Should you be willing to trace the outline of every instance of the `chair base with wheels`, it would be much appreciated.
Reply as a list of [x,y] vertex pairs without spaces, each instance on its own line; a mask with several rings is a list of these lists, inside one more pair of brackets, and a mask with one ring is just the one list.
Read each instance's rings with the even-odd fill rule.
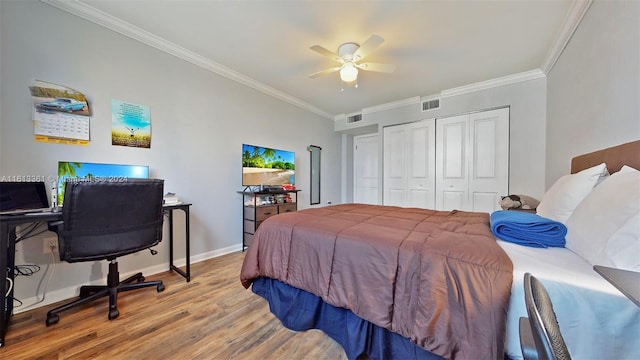
[[165,290],[164,283],[160,280],[146,282],[142,273],[138,273],[122,281],[119,280],[118,263],[114,259],[109,264],[109,271],[107,281],[107,285],[101,285],[94,286],[90,285],[81,287],[79,298],[71,302],[51,310],[47,313],[46,324],[48,326],[58,323],[59,319],[59,313],[83,304],[88,303],[109,295],[109,306],[108,319],[113,320],[119,316],[119,312],[117,308],[117,303],[118,293],[143,288],[155,286],[158,293]]
[[163,281],[146,281],[140,272],[120,282],[117,259],[149,248],[153,256],[155,251],[150,249],[162,241],[163,223],[163,211],[162,206],[164,181],[159,179],[126,179],[126,181],[92,180],[82,181],[69,181],[65,183],[64,205],[62,209],[62,220],[49,223],[49,229],[58,235],[58,251],[61,261],[72,263],[105,260],[109,262],[109,267],[106,286],[81,286],[79,298],[73,301],[47,312],[46,326],[50,326],[59,322],[59,313],[104,297],[109,296],[109,306],[108,317],[111,321],[119,316],[117,305],[118,293],[143,288],[155,286],[158,293],[164,290]]

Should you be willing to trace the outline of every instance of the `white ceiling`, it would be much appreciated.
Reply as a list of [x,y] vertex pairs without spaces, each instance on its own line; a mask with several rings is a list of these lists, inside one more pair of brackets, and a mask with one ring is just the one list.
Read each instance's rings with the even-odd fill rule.
[[[48,3],[181,57],[196,64],[327,117],[356,112],[362,109],[419,96],[436,95],[445,90],[541,68],[556,42],[572,4],[572,0],[424,1],[272,1],[140,0],[79,0],[72,2],[61,0],[42,0]],[[366,58],[367,62],[390,63],[397,65],[393,74],[361,72],[358,78],[359,88],[343,87],[337,72],[317,79],[310,79],[307,75],[337,65],[329,59],[309,50],[310,45],[317,44],[336,52],[340,44],[347,42],[362,43],[374,33],[386,39],[378,49]]]

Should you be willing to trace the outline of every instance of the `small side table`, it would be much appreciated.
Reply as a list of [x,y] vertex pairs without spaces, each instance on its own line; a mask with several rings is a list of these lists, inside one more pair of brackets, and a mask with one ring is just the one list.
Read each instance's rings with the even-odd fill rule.
[[[181,204],[168,205],[164,205],[163,208],[164,213],[168,215],[169,219],[169,233],[170,253],[169,260],[170,258],[169,270],[173,270],[185,278],[187,282],[190,282],[190,215],[189,210],[192,203],[179,203]],[[185,253],[186,265],[186,272],[174,265],[174,255],[173,216],[174,210],[182,210],[185,214],[185,245],[186,249]]]

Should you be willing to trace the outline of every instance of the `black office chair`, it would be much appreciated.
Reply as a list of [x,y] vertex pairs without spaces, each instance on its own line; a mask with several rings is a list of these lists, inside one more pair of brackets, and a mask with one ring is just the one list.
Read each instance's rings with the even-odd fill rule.
[[59,320],[58,313],[109,295],[109,320],[118,317],[117,296],[119,292],[154,286],[159,293],[165,289],[162,281],[153,281],[145,282],[142,273],[138,273],[120,282],[116,258],[155,246],[161,241],[163,216],[162,208],[164,180],[152,179],[126,179],[126,181],[70,181],[65,184],[65,192],[62,213],[62,221],[50,224],[50,229],[58,234],[60,259],[70,263],[101,260],[109,260],[109,271],[106,286],[82,286],[78,300],[76,300],[47,312],[46,326],[56,324]]
[[549,295],[541,282],[529,273],[524,274],[524,282],[525,302],[528,314],[528,318],[522,317],[519,320],[520,340],[523,357],[528,360],[570,360],[571,357],[560,331],[556,316]]

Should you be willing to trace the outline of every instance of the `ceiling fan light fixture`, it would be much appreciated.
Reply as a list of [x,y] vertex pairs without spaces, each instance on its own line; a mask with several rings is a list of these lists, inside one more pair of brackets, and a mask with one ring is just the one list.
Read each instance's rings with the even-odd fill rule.
[[342,44],[338,49],[337,53],[329,50],[319,45],[312,45],[310,49],[339,63],[341,65],[310,74],[309,77],[313,79],[332,73],[339,72],[342,85],[346,84],[350,86],[358,87],[357,81],[359,70],[386,73],[392,73],[395,69],[395,65],[391,64],[367,63],[360,62],[383,43],[384,39],[377,35],[373,35],[361,45],[352,42]]
[[357,80],[358,72],[358,70],[356,66],[351,62],[346,62],[340,72],[340,76],[342,81],[346,83],[349,83],[354,81]]

